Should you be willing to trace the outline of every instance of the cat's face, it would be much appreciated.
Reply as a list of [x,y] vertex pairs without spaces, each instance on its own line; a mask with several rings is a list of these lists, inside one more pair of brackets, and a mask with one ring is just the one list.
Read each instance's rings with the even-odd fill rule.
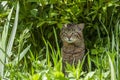
[[83,38],[82,31],[84,27],[84,24],[82,23],[80,24],[65,24],[62,29],[60,34],[62,41],[64,41],[68,43],[73,43],[78,40],[81,40]]

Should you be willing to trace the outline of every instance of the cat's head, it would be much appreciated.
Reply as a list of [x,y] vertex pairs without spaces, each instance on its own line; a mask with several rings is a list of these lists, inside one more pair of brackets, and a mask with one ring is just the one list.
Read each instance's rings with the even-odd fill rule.
[[83,39],[83,35],[82,32],[84,27],[84,23],[80,23],[82,24],[64,24],[60,34],[62,41],[64,41],[68,43],[74,43],[75,41]]

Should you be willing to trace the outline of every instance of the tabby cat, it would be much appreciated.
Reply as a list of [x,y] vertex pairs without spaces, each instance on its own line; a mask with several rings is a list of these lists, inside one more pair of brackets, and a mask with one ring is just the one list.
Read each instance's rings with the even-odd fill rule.
[[84,27],[84,23],[80,23],[82,24],[67,24],[63,25],[63,27],[60,33],[60,35],[63,45],[61,49],[62,57],[63,72],[65,73],[65,69],[66,63],[69,63],[70,65],[74,64],[76,66],[80,60],[81,62],[85,52],[85,46],[84,41],[83,34],[82,32]]

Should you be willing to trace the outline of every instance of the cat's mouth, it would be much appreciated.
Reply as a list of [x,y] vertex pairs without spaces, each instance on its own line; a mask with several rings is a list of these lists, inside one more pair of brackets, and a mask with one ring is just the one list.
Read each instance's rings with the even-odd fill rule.
[[76,40],[77,39],[69,38],[65,38],[65,41],[68,43],[74,43]]

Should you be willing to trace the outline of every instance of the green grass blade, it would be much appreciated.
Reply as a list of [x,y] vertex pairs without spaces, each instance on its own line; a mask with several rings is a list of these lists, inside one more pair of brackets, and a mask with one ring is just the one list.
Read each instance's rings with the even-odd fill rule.
[[106,26],[104,25],[102,21],[100,21],[100,22],[104,29],[107,35],[107,41],[108,39],[107,43],[108,41],[108,45],[107,45],[109,49],[110,47],[110,38],[109,33]]
[[115,36],[112,30],[112,53],[114,50],[116,45],[115,44]]
[[12,7],[7,19],[6,23],[5,23],[3,32],[2,33],[1,45],[0,46],[3,50],[5,50],[7,37],[8,33],[8,30],[9,26],[12,13],[13,9],[13,7]]
[[88,71],[90,72],[92,69],[91,65],[91,61],[90,58],[91,60],[89,53],[88,55],[89,51],[87,54],[88,54],[87,58],[88,66]]
[[30,48],[31,45],[30,45],[24,49],[20,54],[21,55],[19,55],[11,62],[15,65],[16,64],[23,58]]
[[116,26],[115,27],[116,30],[115,31],[116,38],[115,36],[116,40],[115,38],[116,42],[116,54],[117,52],[116,61],[116,71],[117,79],[119,80],[120,79],[119,75],[120,75],[119,62],[120,57],[119,54],[119,43],[120,37],[119,39],[120,32],[119,27],[120,29],[120,23],[118,19]]
[[108,55],[109,62],[111,74],[111,80],[116,80],[115,68],[114,67],[113,62],[109,54],[110,53],[107,53]]
[[46,49],[46,56],[47,64],[50,68],[51,65],[50,60],[50,55],[48,45],[48,40],[47,42],[43,36],[42,37],[42,38],[44,42]]
[[[1,47],[0,52],[0,62],[1,60],[0,65],[0,76],[3,77],[4,71],[4,64],[3,64],[5,61],[5,54],[7,54],[3,52],[5,52],[6,44],[6,42],[7,38],[9,25],[12,13],[13,9],[13,7],[12,7],[10,12],[7,18],[7,20],[4,26],[4,28],[2,34],[2,39],[0,41],[0,49]],[[1,62],[2,62],[2,63],[1,64]]]
[[60,48],[59,48],[57,36],[55,28],[53,27],[54,34],[55,38],[56,46],[57,46],[57,50],[60,56]]
[[7,47],[7,51],[6,51],[8,56],[10,57],[11,56],[11,52],[14,40],[17,28],[18,22],[19,10],[19,1],[17,4],[15,19],[14,22],[14,26],[13,26],[11,34],[9,40]]

